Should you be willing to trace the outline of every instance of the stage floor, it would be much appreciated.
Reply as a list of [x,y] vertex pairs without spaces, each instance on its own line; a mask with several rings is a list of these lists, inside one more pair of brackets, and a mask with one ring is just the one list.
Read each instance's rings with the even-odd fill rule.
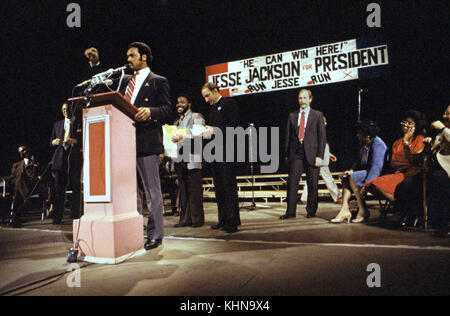
[[[372,220],[366,224],[332,224],[328,221],[337,214],[340,206],[332,203],[320,202],[316,219],[306,219],[305,206],[298,206],[297,218],[284,221],[278,219],[284,212],[284,204],[257,204],[257,209],[253,211],[241,210],[242,225],[237,233],[231,234],[209,229],[217,221],[217,208],[215,203],[205,203],[206,225],[199,228],[173,228],[179,217],[165,216],[165,238],[162,246],[116,266],[80,263],[79,287],[68,287],[73,274],[65,273],[68,267],[66,260],[72,237],[70,220],[65,220],[61,226],[51,225],[50,220],[25,222],[22,229],[0,228],[0,295],[136,295],[167,296],[273,296],[334,295],[449,295],[450,274],[450,238],[435,238],[427,232],[395,229],[392,225],[377,225],[378,213],[376,204],[372,204]],[[368,266],[374,262],[380,267],[381,288],[370,288],[366,282],[372,270],[368,271]],[[241,207],[250,203],[241,203]]]

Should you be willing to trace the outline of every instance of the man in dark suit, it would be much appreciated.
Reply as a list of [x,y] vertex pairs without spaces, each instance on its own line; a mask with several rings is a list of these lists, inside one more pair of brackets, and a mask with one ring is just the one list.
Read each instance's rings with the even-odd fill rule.
[[21,156],[22,160],[13,164],[11,171],[11,175],[4,179],[9,182],[12,188],[13,203],[12,212],[11,226],[15,228],[21,227],[21,215],[26,201],[32,190],[38,181],[38,171],[37,173],[38,164],[35,160],[31,150],[26,146],[22,146],[18,148],[19,155]]
[[54,123],[50,140],[50,144],[54,151],[52,158],[52,164],[51,169],[54,179],[54,195],[53,224],[60,224],[62,220],[64,212],[64,206],[66,198],[66,189],[70,183],[72,191],[71,202],[73,219],[79,218],[81,214],[80,210],[81,192],[81,169],[82,165],[81,136],[82,132],[81,127],[81,121],[76,119],[76,115],[71,115],[68,103],[63,103],[61,109],[64,119]]
[[285,214],[280,217],[281,220],[296,217],[296,210],[297,206],[299,181],[302,173],[306,171],[308,191],[307,208],[307,218],[315,217],[318,205],[318,180],[320,163],[324,156],[326,141],[326,132],[322,113],[311,108],[310,105],[313,99],[311,91],[306,89],[301,89],[298,94],[298,101],[301,108],[289,115],[286,133],[285,147],[286,161],[289,166],[289,172],[287,196],[287,209]]
[[[159,155],[164,152],[162,137],[162,124],[170,119],[172,111],[168,80],[150,71],[148,64],[153,60],[150,47],[142,42],[136,42],[129,45],[127,53],[128,66],[134,71],[134,76],[125,76],[119,90],[129,102],[135,105],[139,111],[135,116],[136,124],[136,137],[137,169],[142,182],[150,212],[147,228],[147,241],[145,245],[146,250],[155,248],[162,244],[163,234],[163,200],[159,172]],[[138,193],[138,211],[142,215],[142,201]]]
[[[239,211],[237,187],[237,183],[233,163],[227,162],[224,158],[222,162],[216,161],[211,163],[211,167],[213,175],[216,197],[218,208],[218,215],[219,223],[210,227],[213,229],[221,229],[228,233],[233,233],[237,231],[237,226],[241,225]],[[224,135],[227,127],[234,127],[236,122],[239,118],[239,113],[236,101],[230,98],[224,98],[220,93],[218,86],[213,83],[206,83],[202,88],[201,93],[206,102],[212,106],[209,115],[209,126],[207,126],[207,131],[202,135],[206,138],[210,138],[211,136],[220,132]],[[225,136],[221,145],[222,147],[224,157],[226,152],[225,144],[227,144]]]

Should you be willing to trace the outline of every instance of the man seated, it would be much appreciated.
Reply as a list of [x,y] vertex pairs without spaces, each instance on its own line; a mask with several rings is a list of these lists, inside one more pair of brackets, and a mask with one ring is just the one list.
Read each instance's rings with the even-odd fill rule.
[[35,159],[30,148],[26,146],[19,146],[18,152],[22,159],[20,161],[13,164],[10,176],[6,177],[5,179],[11,187],[11,193],[13,200],[11,226],[17,228],[21,226],[21,215],[25,206],[25,204],[30,195],[36,192],[32,192],[38,181],[38,164]]

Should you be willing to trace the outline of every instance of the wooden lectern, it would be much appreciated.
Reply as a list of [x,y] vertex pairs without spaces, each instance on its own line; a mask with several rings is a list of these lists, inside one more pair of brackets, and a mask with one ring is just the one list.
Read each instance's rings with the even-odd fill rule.
[[136,146],[135,136],[134,117],[138,110],[135,106],[131,104],[118,92],[110,92],[90,96],[89,101],[85,98],[72,98],[68,102],[75,102],[82,107],[83,123],[83,152],[84,214],[81,219],[73,221],[73,236],[74,246],[78,243],[79,260],[96,263],[107,264],[116,264],[144,253],[143,217],[137,212]]

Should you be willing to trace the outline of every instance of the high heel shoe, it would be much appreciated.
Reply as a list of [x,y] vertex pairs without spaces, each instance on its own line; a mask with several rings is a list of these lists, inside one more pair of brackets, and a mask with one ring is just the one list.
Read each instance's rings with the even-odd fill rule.
[[335,218],[330,221],[333,223],[343,223],[346,219],[348,224],[349,223],[350,223],[352,216],[351,212],[349,211],[347,211],[342,214],[338,214]]
[[361,223],[368,222],[368,221],[370,217],[370,213],[365,214],[364,216],[360,217],[357,216],[352,222],[353,223]]

